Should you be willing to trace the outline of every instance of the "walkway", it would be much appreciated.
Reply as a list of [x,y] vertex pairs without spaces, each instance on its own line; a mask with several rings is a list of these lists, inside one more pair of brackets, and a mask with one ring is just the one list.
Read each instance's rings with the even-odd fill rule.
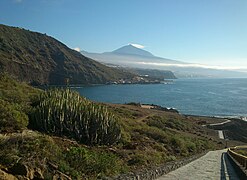
[[231,122],[231,120],[227,120],[225,121],[220,123],[208,124],[211,126],[223,125],[227,123]]
[[224,134],[222,130],[218,130],[218,134],[220,139],[225,139]]
[[216,180],[237,180],[239,179],[232,166],[230,163],[226,153],[226,150],[219,150],[217,151],[211,151],[204,156],[180,168],[165,175],[164,175],[157,179],[158,180],[209,180],[207,179]]
[[218,123],[210,124],[201,125],[204,127],[209,126],[214,126],[223,125],[227,123],[231,122],[231,120],[226,120],[226,121]]

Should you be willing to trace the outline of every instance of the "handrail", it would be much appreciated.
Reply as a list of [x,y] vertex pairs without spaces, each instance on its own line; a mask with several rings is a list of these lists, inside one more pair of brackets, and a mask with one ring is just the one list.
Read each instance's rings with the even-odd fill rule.
[[228,154],[229,155],[239,163],[239,165],[240,165],[245,169],[247,169],[247,156],[245,156],[241,154],[235,152],[234,150],[236,150],[247,149],[247,146],[238,146],[230,148],[229,148],[227,152]]

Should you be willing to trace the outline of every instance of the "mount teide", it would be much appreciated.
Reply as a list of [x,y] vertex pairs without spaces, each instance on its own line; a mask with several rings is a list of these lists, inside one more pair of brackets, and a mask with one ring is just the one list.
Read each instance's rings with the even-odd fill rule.
[[[129,44],[129,45],[124,46],[117,49],[111,52],[97,53],[91,53],[84,51],[80,52],[84,55],[94,59],[100,62],[108,64],[112,64],[124,66],[133,67],[138,67],[142,66],[141,63],[146,62],[146,63],[150,62],[157,63],[178,64],[184,64],[184,62],[177,61],[164,58],[158,57],[147,51],[136,47],[133,45]],[[143,66],[144,69],[146,67],[144,66]]]
[[129,44],[130,45],[127,45],[115,50],[112,52],[113,54],[126,55],[131,55],[138,56],[149,57],[151,58],[156,57],[154,55],[149,52],[142,49],[138,48],[133,45]]

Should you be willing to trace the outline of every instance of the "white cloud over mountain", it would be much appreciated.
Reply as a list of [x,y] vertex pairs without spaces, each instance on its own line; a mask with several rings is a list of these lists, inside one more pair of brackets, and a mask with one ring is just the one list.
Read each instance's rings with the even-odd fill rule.
[[138,44],[134,44],[130,43],[129,45],[131,45],[137,48],[141,49],[145,48],[145,46]]
[[78,52],[82,51],[81,50],[79,47],[75,47],[74,50]]
[[232,67],[226,66],[216,66],[200,64],[172,64],[164,63],[148,62],[137,62],[135,63],[145,65],[162,66],[167,67],[171,66],[176,67],[182,67],[199,68],[211,69],[222,70],[238,70],[247,72],[247,68],[246,67],[236,66],[230,66]]

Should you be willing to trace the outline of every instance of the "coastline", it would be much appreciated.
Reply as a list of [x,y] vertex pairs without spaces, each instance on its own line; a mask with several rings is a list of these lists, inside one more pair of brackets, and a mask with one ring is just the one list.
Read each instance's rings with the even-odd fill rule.
[[[193,117],[208,118],[212,118],[220,120],[225,119],[233,119],[242,120],[246,122],[247,122],[247,116],[234,116],[236,115],[228,116],[216,116],[204,115],[200,115],[186,114],[180,113],[181,112],[177,109],[173,107],[170,108],[161,106],[160,105],[144,103],[145,104],[140,103],[136,103],[136,104],[140,104],[140,107],[147,109],[152,109],[164,111],[173,112],[179,113],[181,115],[183,115],[187,117]],[[130,103],[126,103],[129,104],[130,104]],[[130,102],[132,103],[134,102]]]

